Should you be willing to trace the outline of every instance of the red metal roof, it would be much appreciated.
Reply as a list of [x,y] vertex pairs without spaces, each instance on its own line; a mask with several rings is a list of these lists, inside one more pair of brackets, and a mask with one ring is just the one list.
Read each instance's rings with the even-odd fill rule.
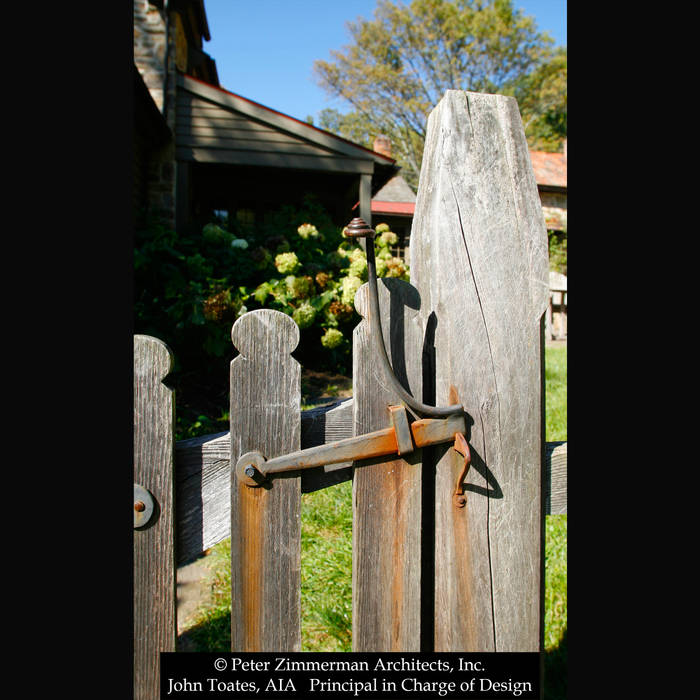
[[372,214],[391,214],[411,216],[415,213],[415,202],[396,202],[371,200],[371,210]]
[[567,161],[565,153],[551,153],[539,151],[529,151],[537,185],[547,186],[567,187]]

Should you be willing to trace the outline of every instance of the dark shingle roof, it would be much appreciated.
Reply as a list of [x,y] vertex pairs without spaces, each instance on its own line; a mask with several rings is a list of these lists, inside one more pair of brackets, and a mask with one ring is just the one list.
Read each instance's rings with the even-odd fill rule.
[[373,200],[385,202],[416,202],[416,196],[402,176],[398,175],[391,179],[374,195]]

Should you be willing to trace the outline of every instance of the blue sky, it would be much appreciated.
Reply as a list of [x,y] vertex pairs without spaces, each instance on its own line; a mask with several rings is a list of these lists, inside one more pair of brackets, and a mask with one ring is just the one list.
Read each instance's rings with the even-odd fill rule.
[[[313,81],[312,66],[316,59],[330,60],[330,50],[339,50],[351,41],[344,24],[359,17],[373,18],[377,0],[231,0],[204,0],[212,41],[204,41],[203,49],[215,60],[221,87],[301,120],[311,114],[318,124],[317,114],[329,106],[345,113],[349,108],[340,100],[331,98]],[[566,0],[514,0],[514,6],[535,17],[538,29],[549,33],[558,45],[566,45]]]

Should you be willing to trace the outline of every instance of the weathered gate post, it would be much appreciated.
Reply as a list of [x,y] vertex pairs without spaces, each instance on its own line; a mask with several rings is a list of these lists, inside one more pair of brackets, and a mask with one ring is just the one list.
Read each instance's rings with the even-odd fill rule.
[[176,651],[176,600],[173,483],[174,459],[174,405],[173,392],[161,382],[172,369],[173,355],[163,342],[150,336],[136,335],[134,341],[134,543],[133,551],[134,585],[134,700],[152,700],[160,696],[159,675],[159,653]]
[[300,365],[290,355],[299,342],[299,327],[289,316],[274,310],[263,309],[245,313],[232,327],[232,341],[241,354],[231,362],[230,382],[231,490],[231,518],[232,650],[245,652],[266,651],[300,651],[301,551],[301,478],[297,473],[276,478],[273,483],[257,488],[250,488],[237,479],[233,468],[241,455],[256,450],[267,459],[298,450],[300,446]]
[[543,320],[548,298],[548,266],[547,237],[539,198],[516,100],[508,97],[449,90],[429,117],[411,238],[411,279],[421,295],[421,316],[425,325],[432,313],[436,322],[434,340],[437,405],[447,404],[450,384],[454,386],[469,418],[472,465],[465,480],[466,508],[455,508],[452,498],[459,465],[443,447],[436,467],[435,506],[435,651],[538,651],[540,647],[543,520],[541,470],[544,455],[543,386]]

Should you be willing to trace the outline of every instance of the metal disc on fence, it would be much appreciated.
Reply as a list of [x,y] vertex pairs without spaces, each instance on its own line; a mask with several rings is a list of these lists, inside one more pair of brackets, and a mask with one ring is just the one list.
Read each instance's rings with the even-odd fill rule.
[[154,511],[154,501],[152,496],[145,488],[138,484],[134,483],[134,528],[143,527],[149,523]]

